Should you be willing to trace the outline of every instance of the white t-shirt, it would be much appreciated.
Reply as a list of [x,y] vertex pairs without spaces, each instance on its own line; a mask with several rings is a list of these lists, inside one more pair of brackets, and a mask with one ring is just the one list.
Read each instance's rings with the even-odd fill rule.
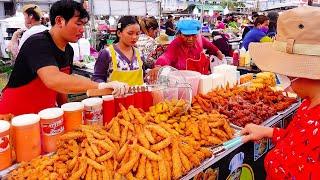
[[18,48],[20,49],[24,42],[31,36],[38,33],[42,32],[46,30],[49,30],[49,28],[43,25],[36,25],[34,26],[33,26],[29,29],[24,32],[21,38],[19,43],[19,47]]

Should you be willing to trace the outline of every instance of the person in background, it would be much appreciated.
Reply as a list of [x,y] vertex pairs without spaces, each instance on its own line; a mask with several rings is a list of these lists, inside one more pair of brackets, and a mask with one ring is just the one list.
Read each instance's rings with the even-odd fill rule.
[[143,58],[140,54],[139,50],[135,47],[140,35],[140,26],[136,18],[132,16],[124,16],[119,19],[117,26],[117,38],[115,43],[104,49],[99,52],[99,55],[94,68],[94,73],[91,79],[97,82],[118,81],[126,83],[130,85],[142,85],[144,82]]
[[248,47],[251,42],[270,42],[273,40],[269,37],[268,37],[266,33],[268,32],[269,18],[263,15],[259,15],[256,19],[254,23],[254,28],[251,29],[246,35],[243,40],[243,46],[247,51],[248,49]]
[[207,22],[206,22],[204,23],[203,24],[203,25],[201,29],[201,32],[206,33],[211,33],[211,29]]
[[160,20],[160,28],[161,30],[165,30],[166,28],[164,21],[164,19],[162,17]]
[[172,36],[170,37],[174,36],[176,31],[175,30],[173,20],[174,22],[174,19],[172,15],[168,15],[168,19],[166,23],[165,24],[165,31],[166,29],[165,33],[169,36]]
[[150,57],[150,53],[154,51],[157,47],[157,44],[155,38],[157,37],[159,30],[159,25],[157,21],[154,17],[147,17],[149,18],[144,18],[139,21],[141,22],[139,22],[142,33],[141,33],[137,42],[136,45],[139,50],[142,54],[144,58],[144,65],[146,69],[151,69],[154,67],[155,59],[154,59]]
[[155,63],[157,59],[165,52],[167,48],[170,43],[169,36],[163,33],[162,33],[154,40],[156,40],[157,46],[155,50],[150,53],[149,58],[151,58]]
[[[162,66],[169,65],[180,70],[195,70],[204,74],[208,73],[207,70],[203,71],[204,68],[208,68],[203,66],[207,63],[208,59],[204,59],[201,62],[193,60],[200,60],[200,55],[204,49],[208,50],[209,54],[217,56],[221,61],[224,57],[221,51],[207,39],[199,34],[201,28],[201,24],[198,20],[190,19],[181,19],[177,24],[177,29],[181,34],[172,41],[166,50],[164,54],[157,59],[156,64]],[[190,61],[187,62],[188,58]]]
[[234,16],[231,16],[231,17],[228,23],[228,27],[231,28],[238,29],[239,28],[238,24],[237,20],[238,22],[238,18]]
[[245,35],[254,27],[254,23],[255,19],[259,16],[258,15],[256,12],[255,14],[253,14],[251,18],[248,18],[248,24],[246,24],[243,30],[242,35],[242,39],[244,39]]
[[268,17],[270,21],[269,24],[269,29],[267,33],[267,37],[268,36],[272,38],[276,35],[277,29],[277,21],[279,16],[278,12],[269,12],[267,17]]
[[217,19],[216,26],[214,26],[218,29],[225,29],[225,25],[222,21],[222,16],[218,16]]
[[67,0],[61,0],[54,2],[50,9],[50,20],[52,25],[51,29],[36,34],[27,39],[21,48],[9,79],[8,83],[2,92],[2,96],[0,99],[0,114],[4,115],[7,114],[19,115],[23,114],[36,113],[44,109],[54,107],[62,98],[71,93],[83,93],[90,89],[98,89],[113,88],[113,94],[117,96],[125,94],[128,90],[128,86],[124,83],[117,82],[103,83],[96,83],[87,78],[83,77],[70,75],[72,70],[72,65],[74,52],[69,42],[75,43],[82,37],[84,30],[84,25],[89,21],[89,15],[79,2]]
[[[273,43],[252,43],[249,47],[250,54],[257,66],[264,71],[269,71],[288,76],[288,82],[291,83],[291,87],[298,96],[303,99],[302,103],[286,129],[268,127],[251,124],[246,125],[241,132],[244,136],[242,141],[257,141],[263,138],[270,138],[275,146],[266,156],[264,160],[264,166],[267,176],[267,180],[293,179],[300,180],[308,179],[311,180],[316,180],[320,179],[320,112],[320,76],[319,72],[320,66],[320,55],[317,43],[320,43],[320,31],[317,30],[320,22],[320,7],[305,6],[285,11],[279,16],[277,38]],[[308,46],[308,50],[304,49]]]
[[15,32],[10,42],[9,43],[8,48],[9,52],[11,52],[13,56],[13,59],[17,59],[16,58],[24,42],[31,36],[40,32],[42,32],[49,29],[47,27],[41,24],[42,12],[39,6],[38,6],[34,4],[30,4],[23,6],[22,10],[24,17],[26,30],[24,29],[20,29]]
[[228,41],[228,39],[224,33],[222,32],[213,31],[212,33],[212,37],[213,39],[212,43],[217,46],[220,51],[226,56],[232,56],[233,51],[232,50],[231,46]]

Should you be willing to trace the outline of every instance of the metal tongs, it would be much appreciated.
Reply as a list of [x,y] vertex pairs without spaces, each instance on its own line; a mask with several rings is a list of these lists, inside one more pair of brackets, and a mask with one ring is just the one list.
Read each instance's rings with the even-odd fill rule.
[[211,150],[215,156],[219,155],[224,152],[238,145],[242,144],[242,137],[244,136],[238,136],[217,146],[212,147]]

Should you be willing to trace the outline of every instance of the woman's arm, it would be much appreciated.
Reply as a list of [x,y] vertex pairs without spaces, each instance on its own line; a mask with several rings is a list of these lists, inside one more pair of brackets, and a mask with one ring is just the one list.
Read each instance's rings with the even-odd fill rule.
[[100,51],[98,58],[95,64],[94,71],[92,78],[93,81],[98,82],[106,82],[106,81],[108,77],[108,73],[109,65],[111,61],[111,58],[109,52],[105,49],[104,49]]
[[224,56],[220,50],[212,43],[206,38],[203,36],[201,36],[201,38],[204,50],[205,49],[207,49],[210,55],[216,55],[221,61],[224,57]]

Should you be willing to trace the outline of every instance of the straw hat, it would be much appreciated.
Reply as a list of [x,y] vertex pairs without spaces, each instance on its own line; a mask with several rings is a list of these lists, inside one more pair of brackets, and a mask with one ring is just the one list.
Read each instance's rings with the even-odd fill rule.
[[158,37],[155,39],[158,44],[165,45],[170,44],[169,36],[165,34],[160,34],[159,37]]
[[24,5],[22,8],[22,12],[24,12],[30,8],[34,8],[32,9],[40,16],[38,17],[42,17],[43,14],[42,11],[38,5],[32,4],[26,4],[28,5]]
[[270,71],[289,76],[313,79],[320,79],[320,31],[319,27],[320,17],[320,8],[307,6],[308,7],[300,7],[283,12],[279,17],[277,25],[277,32],[276,39],[271,43],[250,43],[249,48],[250,54],[255,64],[263,71]]

